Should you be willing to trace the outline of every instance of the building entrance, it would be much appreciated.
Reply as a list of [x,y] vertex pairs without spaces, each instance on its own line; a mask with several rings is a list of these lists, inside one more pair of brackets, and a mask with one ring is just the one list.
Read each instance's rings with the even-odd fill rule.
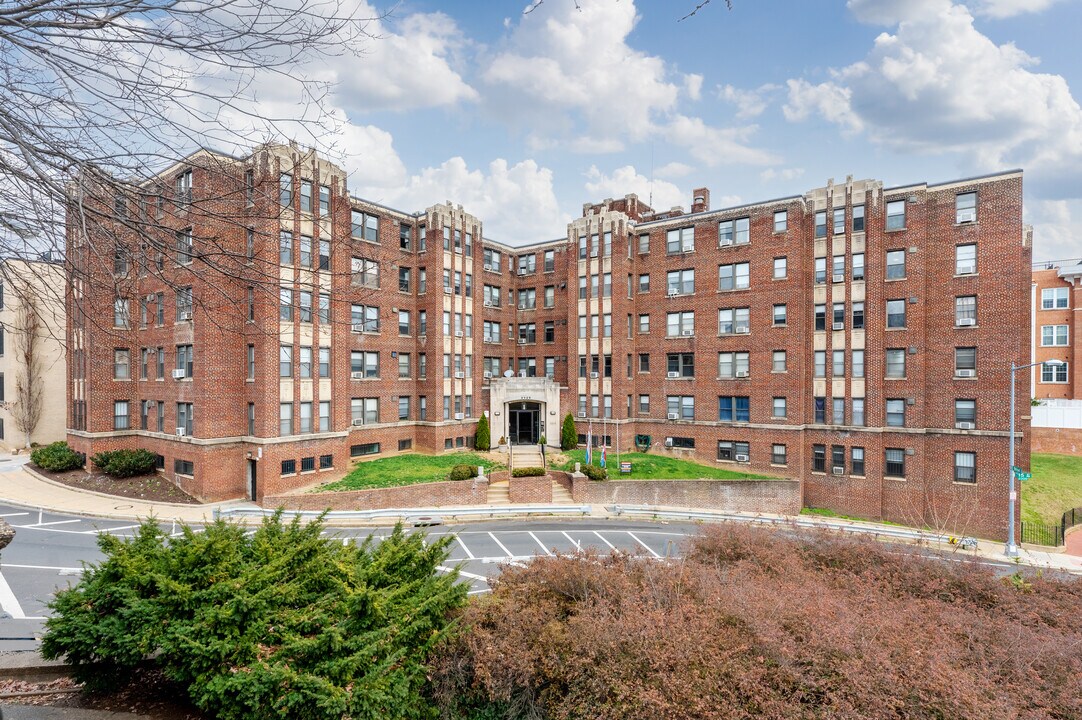
[[541,408],[539,403],[527,402],[519,402],[508,405],[509,435],[509,441],[513,444],[537,444],[543,431],[541,417]]

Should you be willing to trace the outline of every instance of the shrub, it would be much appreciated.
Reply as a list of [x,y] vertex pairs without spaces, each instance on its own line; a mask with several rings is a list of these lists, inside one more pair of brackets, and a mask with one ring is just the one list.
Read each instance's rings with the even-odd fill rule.
[[523,467],[521,468],[516,468],[512,470],[512,477],[536,477],[543,476],[547,473],[544,467]]
[[91,462],[102,471],[116,478],[124,478],[148,474],[154,471],[156,462],[156,456],[145,449],[118,449],[120,450],[104,451],[100,452],[91,457]]
[[31,453],[31,461],[39,467],[47,471],[60,472],[72,470],[83,467],[86,458],[81,454],[71,449],[65,441],[57,441],[46,446],[33,449]]
[[491,441],[490,432],[490,425],[486,414],[482,414],[478,422],[475,435],[475,449],[481,451],[486,451],[490,450]]
[[589,478],[590,480],[603,481],[608,479],[607,469],[598,467],[593,465],[581,465],[581,472]]
[[451,481],[458,481],[467,480],[478,476],[477,466],[461,464],[453,466],[446,478]]
[[565,451],[571,450],[577,447],[578,439],[574,416],[569,412],[565,417],[562,425],[561,434],[561,449]]
[[76,586],[56,592],[41,649],[48,658],[64,658],[78,678],[103,689],[126,681],[137,665],[150,664],[183,689],[206,716],[236,720],[275,718],[322,720],[433,717],[426,694],[428,658],[454,628],[451,618],[466,602],[467,587],[458,582],[457,571],[443,572],[452,536],[428,539],[421,533],[405,533],[400,525],[382,542],[345,543],[323,535],[323,521],[282,523],[280,511],[249,536],[246,527],[218,520],[199,532],[186,528],[175,538],[149,518],[129,541],[103,533],[98,541],[106,559],[87,568]]

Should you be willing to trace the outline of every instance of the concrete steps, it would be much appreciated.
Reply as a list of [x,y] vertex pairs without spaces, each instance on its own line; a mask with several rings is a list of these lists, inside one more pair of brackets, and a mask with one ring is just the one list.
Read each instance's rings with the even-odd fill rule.
[[502,481],[494,482],[490,484],[487,490],[487,496],[486,500],[489,505],[510,505],[509,494],[509,483],[506,479]]
[[567,489],[555,481],[552,481],[552,499],[554,504],[573,504],[574,502],[572,495]]

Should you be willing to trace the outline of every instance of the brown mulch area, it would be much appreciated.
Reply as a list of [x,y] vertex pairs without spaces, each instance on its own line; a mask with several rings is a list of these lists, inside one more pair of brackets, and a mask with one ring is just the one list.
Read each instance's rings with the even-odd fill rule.
[[[59,692],[55,694],[3,698],[3,702],[24,705],[79,708],[131,713],[148,716],[158,720],[209,720],[210,716],[204,714],[185,700],[183,691],[164,678],[160,672],[152,670],[139,670],[132,674],[131,683],[125,687],[111,693],[71,692]],[[0,694],[56,690],[64,691],[78,688],[79,684],[68,677],[52,680],[30,680],[0,679]]]
[[90,490],[116,496],[149,501],[191,504],[199,504],[199,501],[185,493],[168,479],[156,474],[121,479],[102,474],[89,474],[82,469],[59,473],[47,471],[33,464],[35,471],[48,478],[62,484],[81,489]]

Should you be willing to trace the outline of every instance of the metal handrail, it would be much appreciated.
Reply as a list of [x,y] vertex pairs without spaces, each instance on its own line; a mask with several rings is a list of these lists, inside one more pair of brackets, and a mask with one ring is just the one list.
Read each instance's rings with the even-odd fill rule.
[[[551,505],[519,505],[464,507],[400,508],[364,510],[334,511],[284,510],[284,516],[297,516],[303,519],[313,519],[323,514],[330,524],[337,519],[353,519],[416,518],[424,516],[457,517],[485,517],[550,514],[555,515],[589,515],[593,508],[589,505]],[[214,518],[261,518],[274,514],[277,509],[249,507],[214,509]]]

